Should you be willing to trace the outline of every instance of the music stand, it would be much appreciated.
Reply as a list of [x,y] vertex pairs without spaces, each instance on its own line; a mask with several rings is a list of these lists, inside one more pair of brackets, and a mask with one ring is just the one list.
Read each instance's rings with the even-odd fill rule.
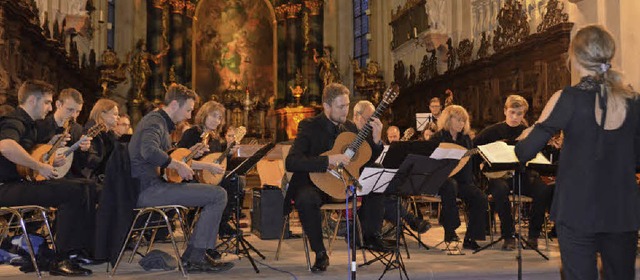
[[[516,203],[516,213],[518,221],[518,226],[515,235],[517,251],[516,257],[518,269],[518,279],[522,279],[522,244],[525,244],[529,248],[536,252],[546,260],[550,259],[538,249],[533,247],[528,241],[523,238],[521,233],[522,229],[521,219],[522,211],[522,174],[525,173],[525,167],[518,162],[510,163],[501,163],[497,164],[487,161],[483,155],[484,160],[488,163],[485,171],[514,171],[512,178],[512,187],[517,188]],[[475,254],[490,247],[504,239],[501,235],[498,239],[474,251],[473,254]]]
[[[253,258],[250,254],[251,250],[264,260],[266,257],[249,242],[244,237],[240,227],[241,208],[240,199],[242,190],[239,181],[236,184],[236,192],[234,196],[236,203],[235,219],[236,233],[220,244],[216,246],[216,250],[224,245],[235,244],[234,254],[238,255],[239,259],[242,256],[247,256],[256,273],[260,272]],[[244,175],[256,165],[269,151],[275,147],[275,143],[270,142],[262,147],[249,157],[242,162],[227,174],[225,175],[224,180],[227,180],[234,176]]]
[[451,159],[436,160],[425,156],[413,154],[409,154],[401,163],[395,175],[391,180],[385,193],[397,196],[396,211],[397,218],[396,223],[396,247],[390,252],[376,257],[377,260],[381,260],[385,265],[385,269],[379,279],[383,278],[387,271],[394,269],[399,269],[400,279],[404,279],[403,276],[409,279],[399,248],[401,235],[404,224],[400,216],[400,212],[402,201],[402,196],[428,194],[435,194],[447,179],[454,168],[455,168],[459,160]]

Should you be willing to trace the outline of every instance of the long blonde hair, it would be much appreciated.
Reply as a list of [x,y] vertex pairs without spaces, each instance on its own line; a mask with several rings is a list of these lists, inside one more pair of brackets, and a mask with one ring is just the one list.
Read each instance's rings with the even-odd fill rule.
[[104,113],[113,109],[113,108],[118,106],[118,103],[110,99],[104,98],[100,98],[94,105],[89,115],[89,119],[94,121],[96,124],[100,123],[104,123],[101,113]]
[[439,130],[449,131],[451,127],[451,118],[456,117],[465,120],[465,125],[462,133],[468,135],[470,130],[470,120],[468,112],[462,106],[456,105],[448,105],[442,112],[437,122],[438,131]]

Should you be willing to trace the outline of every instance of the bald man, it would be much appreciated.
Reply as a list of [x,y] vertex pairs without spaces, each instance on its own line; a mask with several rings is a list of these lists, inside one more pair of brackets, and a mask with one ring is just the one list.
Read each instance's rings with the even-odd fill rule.
[[387,130],[386,132],[387,138],[389,144],[393,142],[398,141],[401,139],[400,132],[399,128],[396,126],[390,126]]

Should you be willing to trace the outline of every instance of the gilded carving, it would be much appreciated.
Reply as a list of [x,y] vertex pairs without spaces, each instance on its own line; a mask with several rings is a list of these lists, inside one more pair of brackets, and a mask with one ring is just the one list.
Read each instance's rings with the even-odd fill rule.
[[280,5],[282,6],[286,13],[286,18],[291,19],[295,19],[298,17],[298,13],[302,10],[302,4],[287,3],[287,4]]
[[502,8],[501,8],[497,18],[498,22],[498,25],[495,31],[495,36],[493,40],[493,47],[496,52],[510,46],[516,45],[529,35],[529,25],[525,11],[521,3],[517,0],[507,0]]
[[319,56],[316,50],[317,49],[313,49],[314,54],[313,57],[315,63],[319,65],[320,69],[320,75],[324,86],[334,82],[341,82],[341,76],[337,64],[334,60],[331,55],[332,48],[329,46],[324,46],[324,56]]
[[155,8],[159,9],[163,9],[165,4],[169,1],[167,0],[152,0],[152,6]]
[[460,65],[467,64],[471,62],[472,56],[473,47],[474,43],[468,39],[463,39],[459,44],[457,52],[458,54],[458,59],[460,63]]
[[286,17],[286,11],[283,4],[274,8],[275,16],[276,14],[276,20],[279,22],[284,21]]
[[307,7],[308,8],[310,12],[309,13],[310,16],[319,16],[322,10],[323,1],[321,0],[306,0],[304,1],[305,7]]
[[457,50],[453,47],[451,38],[450,37],[447,41],[447,50],[448,48],[447,57],[447,71],[451,71],[455,69],[456,67],[457,58],[456,56]]
[[424,0],[407,0],[404,6],[398,6],[395,12],[392,9],[392,21],[395,21],[401,17],[408,11],[414,7],[418,6],[419,5],[424,5],[426,1]]
[[189,18],[193,18],[195,14],[196,9],[196,5],[190,2],[186,2],[185,11],[186,16]]
[[103,52],[101,56],[102,65],[100,67],[100,77],[99,81],[101,85],[102,89],[102,96],[107,97],[111,89],[115,88],[117,84],[121,83],[127,79],[126,74],[126,70],[128,65],[125,63],[121,63],[117,55],[114,51],[108,49]]
[[537,32],[541,32],[551,27],[560,23],[567,22],[568,20],[568,14],[563,12],[564,8],[564,3],[561,3],[557,0],[550,0],[547,2],[546,9],[542,22],[537,26]]
[[169,0],[169,1],[171,8],[171,12],[175,14],[183,14],[185,9],[186,3],[185,4],[184,0]]

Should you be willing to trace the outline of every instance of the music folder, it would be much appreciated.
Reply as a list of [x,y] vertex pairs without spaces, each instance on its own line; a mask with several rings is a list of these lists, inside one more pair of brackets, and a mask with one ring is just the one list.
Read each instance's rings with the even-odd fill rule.
[[362,187],[362,188],[357,191],[357,195],[360,196],[366,195],[372,192],[375,193],[384,193],[393,177],[395,176],[397,169],[390,169],[370,167],[365,167],[358,181]]
[[[518,169],[521,164],[520,163],[515,153],[515,146],[506,143],[502,141],[498,141],[483,145],[478,145],[479,152],[482,157],[488,164],[483,171],[497,171]],[[542,153],[538,153],[535,158],[527,162],[526,165],[535,164],[546,164],[550,165],[551,163]]]

